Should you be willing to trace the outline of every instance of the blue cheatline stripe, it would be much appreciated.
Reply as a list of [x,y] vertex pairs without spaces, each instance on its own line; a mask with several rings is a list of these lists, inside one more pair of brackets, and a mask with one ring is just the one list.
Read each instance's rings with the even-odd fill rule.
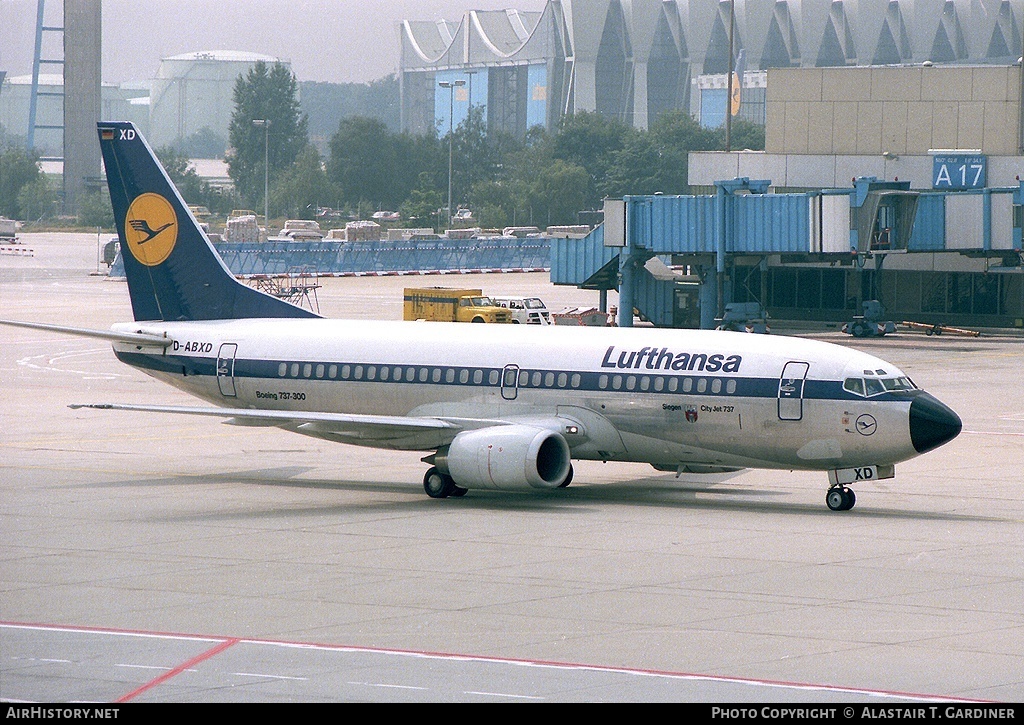
[[[676,396],[696,396],[777,399],[779,390],[779,378],[740,377],[705,374],[695,371],[689,374],[668,375],[652,372],[616,370],[605,372],[523,368],[517,368],[519,382],[514,385],[521,390],[548,390]],[[277,381],[330,382],[501,388],[505,369],[492,367],[423,365],[355,361],[338,362],[235,359],[233,377],[271,382]],[[118,351],[118,360],[141,369],[191,376],[216,376],[216,358],[154,355]],[[844,390],[842,381],[806,380],[804,388],[803,400],[870,401],[885,402],[908,400],[914,393],[887,393],[866,399]],[[368,378],[368,368],[374,368],[374,379]],[[728,392],[730,382],[736,382],[735,391]],[[381,379],[381,371],[387,368],[387,379]],[[647,389],[641,387],[644,377],[649,381]],[[661,379],[662,389],[656,390],[656,382]],[[420,379],[423,369],[426,373],[425,379]],[[615,387],[615,378],[619,378],[619,387]],[[720,389],[713,391],[716,380]]]

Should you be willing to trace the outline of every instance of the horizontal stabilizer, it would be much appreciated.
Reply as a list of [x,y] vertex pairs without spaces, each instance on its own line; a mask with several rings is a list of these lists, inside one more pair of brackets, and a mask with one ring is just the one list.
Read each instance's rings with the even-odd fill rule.
[[164,336],[145,333],[128,333],[62,326],[47,324],[5,320],[0,320],[0,324],[75,336],[101,339],[135,345],[154,346],[166,348],[172,344],[173,340]]

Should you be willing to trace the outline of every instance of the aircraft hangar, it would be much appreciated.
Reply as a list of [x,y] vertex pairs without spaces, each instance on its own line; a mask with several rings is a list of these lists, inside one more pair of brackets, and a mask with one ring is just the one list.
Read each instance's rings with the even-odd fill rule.
[[774,0],[550,0],[540,12],[470,11],[458,22],[403,22],[401,66],[403,129],[414,131],[460,123],[471,106],[482,108],[489,128],[523,133],[531,124],[554,128],[565,114],[593,110],[644,129],[665,110],[686,110],[706,123],[723,118],[730,47],[746,56],[740,115],[766,123],[766,150],[690,154],[691,197],[628,197],[613,208],[623,217],[611,242],[607,223],[584,240],[552,239],[552,281],[600,290],[618,289],[622,311],[634,307],[655,325],[712,327],[728,302],[760,302],[774,318],[846,321],[862,312],[863,302],[878,299],[893,319],[952,325],[1024,327],[1024,286],[1021,263],[1024,72],[1019,61],[1024,1],[1008,0],[837,0],[827,3]]
[[[538,123],[552,130],[565,114],[592,110],[644,129],[664,111],[681,109],[696,115],[713,103],[724,103],[725,89],[711,81],[728,73],[730,48],[745,55],[744,105],[763,104],[762,72],[774,68],[831,68],[917,64],[1011,64],[1020,56],[1024,0],[842,0],[805,2],[793,0],[548,0],[540,11],[504,10],[488,11],[470,10],[458,19],[409,19],[399,23],[402,130],[417,133],[449,126],[449,108],[456,126],[472,106],[481,108],[490,127],[521,134]],[[465,85],[446,89],[437,83],[457,81]]]

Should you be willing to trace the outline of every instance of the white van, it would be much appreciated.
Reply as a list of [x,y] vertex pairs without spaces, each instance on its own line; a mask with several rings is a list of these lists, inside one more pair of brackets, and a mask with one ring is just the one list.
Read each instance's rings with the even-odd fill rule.
[[495,305],[509,309],[512,314],[512,323],[519,324],[549,325],[553,322],[550,313],[541,299],[534,297],[490,297]]

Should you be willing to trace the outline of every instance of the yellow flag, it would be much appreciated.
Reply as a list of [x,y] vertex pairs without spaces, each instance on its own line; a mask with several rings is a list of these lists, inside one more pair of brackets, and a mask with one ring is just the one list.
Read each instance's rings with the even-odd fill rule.
[[731,115],[735,116],[740,112],[741,98],[741,86],[739,78],[737,74],[733,72],[730,108]]

